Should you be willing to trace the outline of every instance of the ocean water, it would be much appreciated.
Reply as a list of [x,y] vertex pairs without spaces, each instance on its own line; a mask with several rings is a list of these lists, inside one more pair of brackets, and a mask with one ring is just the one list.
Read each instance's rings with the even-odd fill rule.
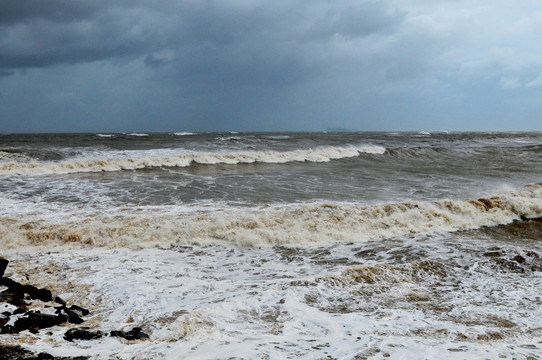
[[472,133],[385,132],[379,133],[177,133],[22,135],[0,135],[0,255],[11,260],[5,276],[51,289],[55,295],[92,311],[83,326],[104,331],[142,327],[150,341],[129,341],[108,337],[97,340],[68,342],[62,336],[72,325],[59,326],[34,334],[0,335],[0,343],[16,343],[36,352],[45,351],[55,356],[84,355],[96,359],[454,359],[542,359],[542,132]]

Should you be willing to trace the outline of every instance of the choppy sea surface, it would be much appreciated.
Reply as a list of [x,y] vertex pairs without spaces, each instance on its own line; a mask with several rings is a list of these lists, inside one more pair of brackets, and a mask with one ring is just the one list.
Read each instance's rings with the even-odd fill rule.
[[58,326],[32,334],[25,331],[17,335],[0,334],[0,343],[17,343],[30,350],[60,356],[84,355],[96,359],[455,359],[542,359],[542,132],[470,133],[389,132],[373,133],[178,133],[0,135],[0,254],[11,261],[5,276],[51,289],[55,295],[92,310],[84,326],[103,331],[141,327],[151,338],[147,341],[126,341],[108,337],[96,340],[67,342],[62,336],[71,325]]

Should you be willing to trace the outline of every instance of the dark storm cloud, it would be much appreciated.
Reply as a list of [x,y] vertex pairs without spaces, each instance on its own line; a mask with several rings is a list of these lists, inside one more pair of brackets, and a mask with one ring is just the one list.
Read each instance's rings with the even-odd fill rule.
[[153,51],[152,35],[138,27],[142,19],[142,15],[133,10],[114,6],[107,2],[49,1],[8,1],[2,3],[0,10],[3,14],[0,29],[4,35],[0,39],[0,67],[6,69],[37,68],[66,63],[84,62],[138,55],[145,51]]
[[88,1],[58,0],[8,0],[0,2],[0,26],[30,21],[37,19],[45,19],[64,22],[84,19],[90,17],[103,6],[105,2],[100,0]]
[[[527,0],[520,7],[506,0],[457,1],[396,0],[127,0],[0,0],[0,128],[16,131],[112,131],[185,129],[198,130],[291,130],[324,129],[331,126],[358,129],[400,129],[439,128],[434,119],[447,119],[444,128],[470,128],[470,121],[457,122],[456,115],[463,119],[490,118],[514,111],[495,110],[491,103],[503,104],[502,99],[509,99],[510,109],[522,109],[524,125],[539,121],[542,71],[539,52],[542,42],[539,36],[542,12],[538,1]],[[483,100],[477,93],[489,94]]]
[[171,64],[173,77],[190,84],[194,90],[199,91],[203,88],[218,90],[241,86],[265,87],[288,86],[308,81],[312,75],[326,72],[328,67],[335,66],[334,62],[353,56],[348,50],[337,48],[343,42],[351,42],[350,47],[356,46],[355,42],[372,35],[394,33],[405,18],[403,14],[382,2],[363,1],[335,3],[324,1],[298,1],[280,2],[260,2],[259,6],[251,5],[233,5],[223,2],[203,2],[190,6],[183,4],[179,17],[180,30],[174,50],[176,55]]
[[[306,48],[306,43],[311,41],[330,42],[336,37],[352,38],[393,31],[403,19],[402,13],[387,7],[383,2],[352,2],[346,5],[331,4],[321,1],[257,2],[180,1],[176,2],[138,1],[127,2],[105,1],[81,1],[23,0],[0,2],[0,29],[4,35],[0,39],[0,66],[2,70],[46,67],[54,65],[138,57],[142,57],[147,66],[156,69],[169,62],[156,53],[168,50],[173,52],[180,76],[193,78],[211,73],[210,77],[225,80],[240,71],[235,67],[247,68],[247,76],[258,80],[267,77],[274,77],[275,72],[285,72],[290,78],[314,59],[305,58],[313,51]],[[270,75],[262,74],[268,68]]]

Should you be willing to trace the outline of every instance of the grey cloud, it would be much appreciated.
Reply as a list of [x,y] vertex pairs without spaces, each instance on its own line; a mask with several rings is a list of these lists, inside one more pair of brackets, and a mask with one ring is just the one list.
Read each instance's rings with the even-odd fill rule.
[[[539,38],[535,25],[539,24],[539,3],[532,0],[519,7],[503,2],[434,1],[422,0],[162,0],[0,0],[0,120],[9,123],[5,128],[14,128],[16,123],[25,123],[24,131],[93,131],[97,129],[177,129],[181,127],[204,130],[319,129],[330,125],[364,129],[432,128],[434,119],[466,119],[455,128],[469,128],[471,120],[516,112],[527,119],[539,119],[540,72]],[[509,112],[493,110],[491,104],[508,100]]]
[[59,0],[10,0],[0,2],[0,26],[14,24],[21,22],[26,22],[38,19],[45,19],[59,21],[63,22],[79,20],[88,18],[98,11],[106,2],[101,0],[85,1]]
[[312,30],[313,34],[317,39],[328,38],[337,35],[349,38],[357,37],[361,37],[373,34],[388,34],[396,31],[399,25],[404,21],[405,13],[389,6],[385,2],[367,1],[365,2],[358,2],[345,7],[337,5],[333,8],[328,10],[321,18],[316,20],[312,25]]
[[[201,46],[214,45],[217,57],[224,51],[237,53],[239,57],[254,57],[256,61],[263,56],[254,55],[263,48],[269,53],[289,50],[294,42],[301,43],[314,37],[330,41],[335,34],[350,37],[365,36],[374,33],[389,33],[401,23],[403,14],[386,6],[383,2],[364,1],[334,5],[331,10],[327,10],[327,3],[320,1],[267,2],[256,5],[231,2],[197,1],[163,2],[149,1],[122,3],[110,1],[85,2],[62,0],[44,0],[38,1],[23,0],[15,2],[3,2],[0,6],[0,25],[5,35],[0,40],[0,68],[7,69],[43,67],[66,63],[89,62],[135,56],[145,57],[147,65],[156,68],[158,64],[150,53],[173,48],[178,54],[195,53]],[[316,15],[308,18],[304,13]]]
[[167,63],[167,60],[156,56],[152,54],[150,54],[145,57],[144,61],[145,65],[151,68],[155,69],[159,68]]
[[129,14],[119,17],[114,9],[91,20],[62,22],[39,18],[31,21],[14,24],[4,29],[5,35],[0,40],[0,68],[8,69],[42,67],[65,63],[72,63],[85,62],[122,57],[139,54],[143,51],[153,51],[152,35],[142,29],[138,29],[139,19],[137,15]]
[[269,2],[259,7],[250,6],[234,7],[225,3],[216,3],[214,7],[206,8],[199,6],[183,9],[179,42],[177,46],[177,58],[173,70],[182,82],[194,84],[197,91],[203,88],[217,88],[245,86],[261,87],[270,86],[288,86],[301,83],[330,66],[338,66],[330,62],[343,56],[352,58],[353,54],[347,50],[344,54],[338,47],[341,41],[357,41],[374,34],[388,35],[397,30],[404,19],[404,14],[383,2],[361,1],[331,4],[321,1],[293,1],[289,2]]
[[14,71],[0,70],[0,77],[13,75],[14,73]]

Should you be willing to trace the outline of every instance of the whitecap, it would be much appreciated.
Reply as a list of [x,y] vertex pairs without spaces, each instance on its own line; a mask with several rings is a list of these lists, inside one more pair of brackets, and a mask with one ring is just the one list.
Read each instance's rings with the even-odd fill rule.
[[325,162],[358,156],[362,154],[383,154],[387,150],[383,147],[366,145],[354,146],[330,146],[311,149],[301,149],[281,152],[277,151],[242,151],[220,152],[169,152],[161,154],[149,153],[150,155],[130,156],[134,153],[126,152],[126,156],[118,157],[79,157],[55,162],[47,161],[33,161],[25,162],[11,161],[0,163],[0,174],[5,175],[13,174],[18,175],[39,175],[110,171],[133,170],[157,167],[187,167],[193,164],[204,164],[208,165],[223,164],[278,163],[299,162]]
[[174,132],[176,133],[172,133],[177,136],[182,136],[197,135],[197,133],[189,132]]
[[244,208],[227,208],[208,210],[179,211],[174,209],[142,207],[136,209],[124,208],[112,208],[108,211],[99,211],[94,214],[82,213],[57,214],[53,217],[36,214],[31,217],[3,216],[0,220],[0,234],[4,234],[4,245],[9,248],[36,244],[56,246],[65,246],[86,244],[101,247],[151,248],[156,246],[187,245],[195,244],[208,245],[216,244],[253,247],[278,245],[301,247],[328,246],[343,243],[359,243],[415,234],[451,232],[510,223],[521,218],[539,218],[542,214],[542,184],[526,186],[517,190],[503,191],[491,197],[460,200],[414,201],[373,205],[350,203],[324,202]]

